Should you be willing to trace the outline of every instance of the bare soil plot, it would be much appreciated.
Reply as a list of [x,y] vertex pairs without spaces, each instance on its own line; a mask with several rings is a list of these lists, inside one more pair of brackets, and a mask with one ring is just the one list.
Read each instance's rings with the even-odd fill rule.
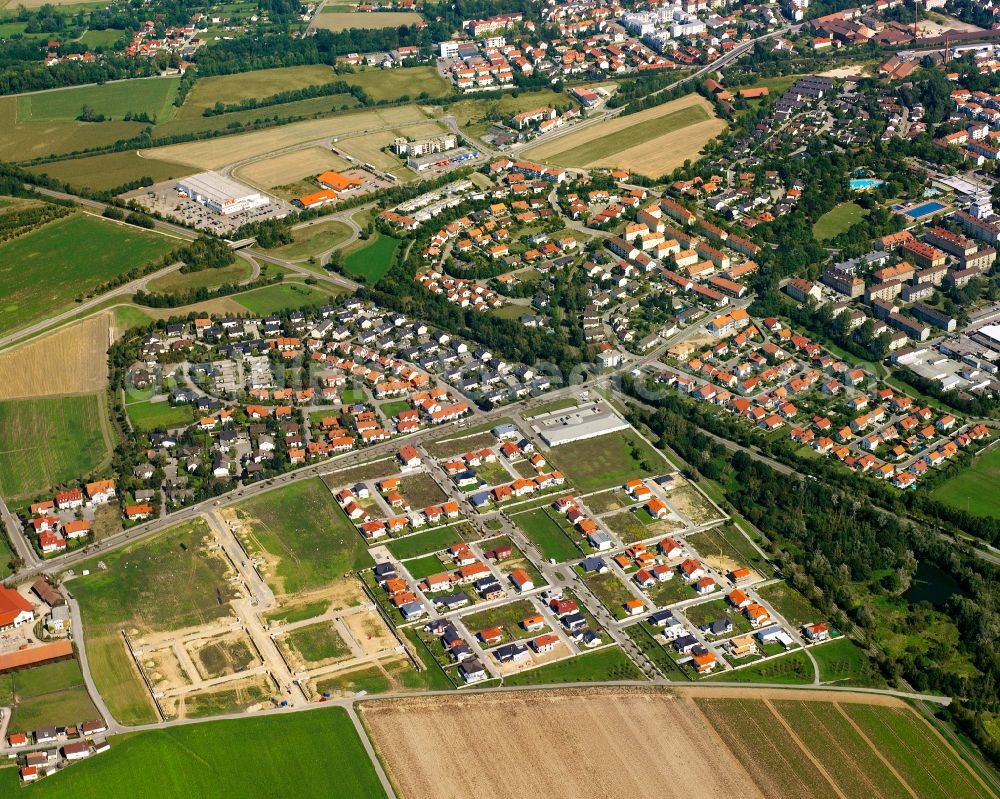
[[364,651],[365,655],[373,655],[397,647],[398,641],[388,628],[381,615],[374,611],[365,611],[344,616],[343,620],[351,634]]
[[725,748],[693,704],[667,692],[623,689],[576,691],[542,691],[365,702],[359,708],[402,798],[496,796],[500,789],[512,795],[563,797],[595,796],[632,799],[707,796],[763,797],[740,762]]
[[333,153],[330,149],[320,146],[315,146],[249,164],[234,171],[234,177],[244,182],[266,190],[318,175],[327,170],[342,170],[350,167],[349,162]]
[[671,491],[667,496],[667,503],[686,519],[696,525],[701,525],[713,520],[722,518],[720,514],[704,496],[691,486],[684,486]]
[[107,349],[111,342],[108,313],[102,313],[68,325],[54,332],[0,354],[0,400],[68,394],[89,393],[102,390],[107,382]]
[[330,11],[323,11],[314,17],[313,24],[316,28],[334,31],[341,31],[353,28],[364,29],[377,29],[413,25],[421,22],[422,18],[420,14],[413,12],[382,12],[360,13]]
[[255,675],[248,678],[225,683],[223,688],[217,690],[195,691],[161,699],[160,702],[168,718],[197,718],[260,709],[266,707],[273,707],[273,699],[277,692],[271,678],[265,675]]
[[244,631],[240,630],[225,636],[193,642],[187,646],[188,652],[203,679],[213,679],[241,672],[259,663],[259,658],[248,635]]
[[[528,149],[522,154],[529,159],[547,161],[568,166],[601,166],[626,169],[653,176],[665,174],[689,159],[695,159],[706,143],[726,128],[726,122],[714,116],[710,103],[699,95],[692,94],[663,105],[589,126]],[[676,128],[663,133],[658,132],[657,120],[664,120],[663,125]],[[671,125],[664,119],[683,112],[683,116],[674,117]]]
[[141,151],[143,156],[206,169],[219,169],[229,164],[266,155],[275,151],[329,138],[364,133],[375,130],[425,121],[426,117],[414,104],[396,107],[341,114],[326,118],[295,123],[266,130],[212,139],[165,146]]

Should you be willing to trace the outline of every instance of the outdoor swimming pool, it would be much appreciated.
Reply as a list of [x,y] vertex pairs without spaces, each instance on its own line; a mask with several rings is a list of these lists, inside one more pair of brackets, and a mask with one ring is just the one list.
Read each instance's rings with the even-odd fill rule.
[[885,182],[881,179],[869,178],[857,178],[849,180],[849,185],[851,189],[856,191],[865,190],[877,187],[883,184]]
[[914,220],[917,220],[941,211],[947,207],[944,203],[937,201],[928,201],[919,205],[908,207],[898,206],[894,206],[893,209],[901,213]]

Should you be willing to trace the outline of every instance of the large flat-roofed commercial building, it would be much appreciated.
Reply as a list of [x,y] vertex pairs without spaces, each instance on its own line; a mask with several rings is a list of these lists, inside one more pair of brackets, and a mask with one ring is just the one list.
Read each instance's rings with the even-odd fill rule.
[[589,403],[576,409],[554,412],[532,420],[532,427],[549,446],[553,447],[577,441],[593,438],[629,428],[629,424],[609,407],[603,403]]
[[271,199],[254,189],[215,172],[204,172],[177,180],[176,191],[187,194],[189,198],[217,213],[227,216],[267,205]]

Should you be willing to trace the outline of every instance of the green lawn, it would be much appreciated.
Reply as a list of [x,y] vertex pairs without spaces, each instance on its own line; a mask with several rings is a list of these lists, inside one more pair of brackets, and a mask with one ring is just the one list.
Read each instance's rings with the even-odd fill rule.
[[152,291],[167,293],[205,288],[212,289],[228,283],[238,283],[250,279],[252,268],[249,263],[241,260],[228,266],[216,269],[207,269],[185,273],[178,270],[150,281],[147,288]]
[[344,270],[350,275],[363,278],[370,283],[376,283],[390,268],[397,250],[401,242],[397,239],[377,233],[368,244],[351,252],[344,260]]
[[382,413],[388,417],[393,417],[411,408],[411,406],[409,402],[405,400],[398,400],[394,401],[386,402],[379,406]]
[[557,523],[549,510],[546,506],[511,517],[522,531],[539,549],[547,559],[553,559],[557,562],[564,562],[581,557],[581,551],[575,544],[568,533]]
[[0,244],[0,325],[0,331],[12,330],[48,316],[72,303],[75,297],[87,294],[102,283],[163,256],[176,246],[175,240],[80,213],[76,213],[45,225],[27,234]]
[[453,526],[449,526],[408,536],[384,544],[392,555],[398,559],[407,559],[443,550],[463,540],[461,535]]
[[331,621],[324,621],[295,629],[284,636],[284,642],[287,647],[295,652],[305,661],[310,664],[328,660],[340,659],[351,655],[351,650],[337,631]]
[[105,431],[104,404],[102,394],[23,400],[0,401],[0,495],[8,499],[33,497],[65,482],[87,476],[107,463],[111,442]]
[[176,95],[180,78],[140,79],[114,82],[98,85],[48,91],[39,93],[22,95],[17,98],[17,123],[40,121],[75,120],[84,105],[89,106],[96,113],[119,120],[128,112],[144,112],[160,121],[164,121],[174,113],[173,101]]
[[[122,632],[145,633],[166,631],[208,623],[230,614],[229,600],[234,589],[227,583],[227,566],[219,556],[204,549],[203,544],[209,532],[207,524],[201,519],[173,526],[157,536],[77,565],[75,571],[78,576],[70,584],[72,593],[79,601],[83,617],[87,655],[92,674],[98,689],[116,718],[124,723],[135,724],[154,721],[155,715],[146,690],[123,643]],[[97,567],[101,561],[106,568]]]
[[486,610],[470,614],[462,617],[463,624],[474,634],[482,630],[497,626],[503,628],[507,640],[533,638],[543,631],[528,632],[520,623],[524,618],[538,614],[533,605],[526,598],[490,608]]
[[94,719],[99,715],[85,687],[80,666],[76,659],[72,659],[38,666],[0,676],[0,702],[10,702],[13,706],[13,713],[10,725],[10,730],[27,731],[38,727],[71,724]]
[[417,509],[441,503],[447,501],[447,496],[430,475],[423,472],[419,472],[402,477],[400,481],[399,492],[410,503],[412,507]]
[[407,560],[405,564],[407,570],[415,580],[420,580],[432,574],[436,574],[446,570],[448,567],[443,564],[436,554],[429,554]]
[[808,684],[813,683],[814,669],[805,652],[800,649],[783,656],[741,669],[715,673],[706,679],[714,681],[745,683]]
[[233,296],[233,299],[253,313],[262,316],[285,310],[291,310],[307,306],[327,304],[336,293],[333,289],[321,288],[293,282],[288,282],[260,288]]
[[866,687],[885,687],[885,682],[864,651],[848,638],[841,638],[809,649],[819,666],[821,682]]
[[103,30],[87,30],[78,40],[89,48],[110,48],[118,42],[126,34],[123,29],[108,28]]
[[416,66],[397,70],[383,70],[379,68],[363,69],[353,73],[341,75],[339,79],[360,87],[375,100],[394,100],[404,95],[414,98],[425,91],[430,97],[439,97],[451,93],[450,84],[442,78],[434,66]]
[[632,430],[624,430],[585,440],[560,445],[552,449],[551,458],[572,484],[582,492],[596,491],[623,484],[629,479],[647,476],[667,471],[667,465],[661,456],[656,452]]
[[775,610],[794,626],[800,626],[807,623],[816,623],[824,620],[823,615],[796,590],[784,582],[779,582],[764,586],[759,589],[759,594],[773,606]]
[[332,220],[325,222],[311,225],[293,231],[293,242],[268,251],[272,255],[291,260],[317,257],[322,253],[350,239],[352,235],[352,229],[343,222]]
[[[345,709],[329,707],[311,712],[211,722],[118,736],[112,740],[112,750],[45,779],[31,789],[46,798],[100,796],[112,799],[152,795],[160,799],[223,796],[265,797],[298,796],[335,796],[343,799],[385,797],[377,776]],[[17,768],[0,769],[0,793],[18,791]]]
[[141,400],[127,403],[125,407],[129,418],[134,428],[140,432],[146,432],[160,428],[172,428],[186,426],[194,422],[195,414],[194,406],[190,404],[172,405],[169,401],[153,402],[146,400]]
[[385,693],[391,688],[391,684],[387,676],[375,665],[328,678],[322,678],[316,681],[315,690],[321,695],[326,692],[358,693],[363,691],[369,694]]
[[552,663],[527,671],[515,674],[504,679],[504,685],[510,686],[618,680],[641,680],[645,677],[640,670],[619,647],[613,646]]
[[964,470],[935,487],[931,492],[932,498],[973,514],[983,516],[1000,517],[1000,493],[996,489],[1000,482],[1000,447],[994,447],[975,458],[974,466]]
[[829,240],[846,231],[852,226],[860,221],[867,211],[855,203],[851,202],[845,202],[839,204],[819,218],[813,225],[813,235],[819,241]]
[[646,120],[606,135],[591,140],[586,143],[558,153],[549,159],[556,163],[580,166],[609,157],[626,149],[639,145],[668,133],[711,119],[709,113],[701,105],[695,105]]
[[342,578],[348,571],[369,568],[372,564],[363,539],[338,506],[323,482],[317,478],[298,482],[258,496],[237,505],[237,512],[249,528],[248,546],[253,550],[262,549],[278,561],[276,567],[268,569],[267,581],[277,593],[290,594],[322,587]]

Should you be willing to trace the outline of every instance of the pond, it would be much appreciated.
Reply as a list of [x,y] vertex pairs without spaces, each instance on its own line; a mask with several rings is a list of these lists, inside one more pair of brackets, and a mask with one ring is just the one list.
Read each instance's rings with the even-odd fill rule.
[[925,561],[920,561],[910,587],[902,596],[906,600],[913,603],[924,601],[929,602],[936,607],[940,607],[953,595],[961,592],[961,587],[952,577],[935,566]]

